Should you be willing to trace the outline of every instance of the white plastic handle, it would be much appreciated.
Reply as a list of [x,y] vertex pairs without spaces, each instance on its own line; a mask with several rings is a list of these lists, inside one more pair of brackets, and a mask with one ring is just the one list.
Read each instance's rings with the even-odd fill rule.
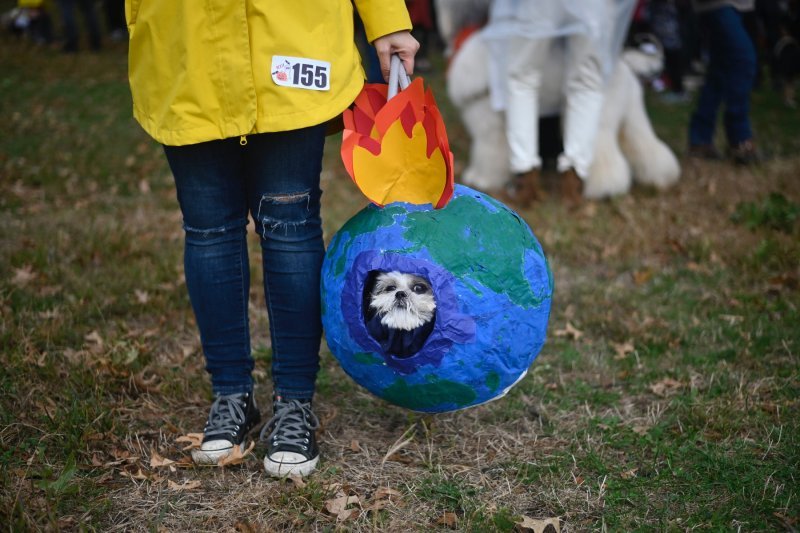
[[408,87],[411,82],[410,78],[406,72],[401,60],[397,54],[391,54],[390,71],[388,88],[387,101],[393,98],[399,91]]

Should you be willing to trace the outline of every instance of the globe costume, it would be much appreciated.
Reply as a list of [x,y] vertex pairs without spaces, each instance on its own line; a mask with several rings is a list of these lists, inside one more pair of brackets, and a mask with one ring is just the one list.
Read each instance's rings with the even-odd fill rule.
[[[470,407],[505,395],[524,375],[544,344],[554,283],[543,250],[525,221],[501,202],[464,186],[453,186],[452,159],[443,124],[432,96],[417,79],[387,103],[387,89],[368,85],[344,117],[345,125],[342,158],[355,183],[374,202],[350,219],[332,238],[323,263],[322,280],[323,321],[327,344],[346,372],[358,383],[385,400],[416,411],[439,412]],[[396,339],[384,337],[368,307],[369,282],[377,273],[393,271],[415,275],[428,280],[436,305],[435,320],[420,347],[421,332]]]

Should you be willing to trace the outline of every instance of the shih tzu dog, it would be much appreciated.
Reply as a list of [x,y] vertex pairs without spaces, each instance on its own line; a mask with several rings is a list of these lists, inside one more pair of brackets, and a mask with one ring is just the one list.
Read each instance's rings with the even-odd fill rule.
[[366,313],[366,324],[369,332],[381,345],[385,353],[400,357],[409,357],[420,350],[433,328],[436,304],[431,286],[426,279],[413,274],[392,271],[390,272],[378,272],[374,279],[374,283],[369,293],[369,304]]

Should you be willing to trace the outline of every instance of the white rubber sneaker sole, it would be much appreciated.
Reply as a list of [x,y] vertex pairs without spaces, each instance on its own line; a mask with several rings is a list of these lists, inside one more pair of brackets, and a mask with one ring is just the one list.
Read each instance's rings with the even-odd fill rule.
[[[206,465],[217,465],[219,460],[232,454],[235,446],[229,441],[219,440],[215,440],[203,444],[200,448],[196,448],[191,451],[192,458],[195,464]],[[244,442],[239,446],[241,452],[244,453]]]
[[319,461],[319,455],[310,460],[300,454],[292,452],[277,452],[271,456],[265,456],[264,461],[264,466],[267,473],[274,477],[284,477],[292,475],[301,476],[306,476],[314,471]]

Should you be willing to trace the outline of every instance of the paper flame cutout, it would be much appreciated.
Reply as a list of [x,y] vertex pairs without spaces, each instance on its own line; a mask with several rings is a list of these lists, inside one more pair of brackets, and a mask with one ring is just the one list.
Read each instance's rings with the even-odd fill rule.
[[453,155],[450,150],[445,127],[431,91],[423,89],[422,78],[418,78],[387,102],[387,84],[367,84],[354,102],[354,106],[343,113],[344,129],[341,153],[344,164],[354,182],[370,201],[380,206],[395,202],[405,202],[415,204],[431,204],[437,209],[444,207],[452,196],[454,184]]

